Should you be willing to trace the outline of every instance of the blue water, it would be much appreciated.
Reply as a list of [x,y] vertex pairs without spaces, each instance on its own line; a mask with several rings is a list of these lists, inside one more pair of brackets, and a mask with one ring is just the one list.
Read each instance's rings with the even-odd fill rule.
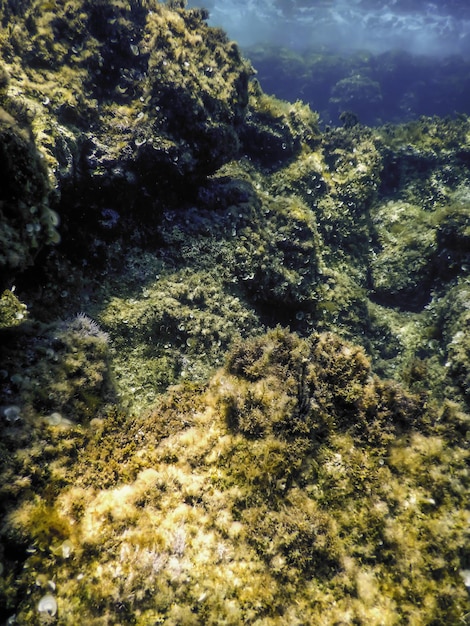
[[339,51],[361,48],[376,52],[397,48],[415,53],[437,56],[456,54],[470,56],[470,2],[466,0],[449,0],[445,2],[431,2],[419,0],[391,0],[384,2],[365,0],[235,0],[190,0],[189,6],[205,6],[211,13],[210,23],[222,27],[242,46],[249,46],[260,43],[273,43],[297,49],[321,45],[333,46]]
[[[338,125],[342,112],[351,111],[361,123],[370,125],[413,120],[422,115],[452,116],[461,113],[470,114],[470,0],[449,0],[440,3],[420,0],[389,0],[385,2],[361,0],[205,0],[204,5],[210,12],[209,24],[223,27],[231,38],[238,42],[257,70],[257,77],[265,91],[288,101],[302,99],[319,113],[324,124]],[[189,6],[201,6],[201,0],[190,0]]]

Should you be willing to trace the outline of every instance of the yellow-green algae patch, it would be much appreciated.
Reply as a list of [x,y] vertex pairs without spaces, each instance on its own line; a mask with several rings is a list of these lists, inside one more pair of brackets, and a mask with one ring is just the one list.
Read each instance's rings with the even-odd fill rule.
[[146,407],[171,384],[179,380],[206,381],[210,371],[221,365],[223,356],[236,335],[249,335],[257,324],[256,315],[239,298],[227,292],[221,280],[208,271],[171,271],[161,268],[161,275],[144,283],[140,292],[111,297],[105,308],[100,312],[100,321],[109,331],[113,347],[113,366],[114,380],[121,403],[130,407],[135,411]]
[[[458,623],[468,609],[468,593],[458,572],[468,560],[468,448],[461,435],[468,432],[469,418],[450,405],[436,411],[426,401],[374,376],[363,351],[328,334],[302,340],[278,328],[259,338],[236,344],[226,363],[205,388],[174,387],[152,411],[130,420],[114,413],[84,432],[48,427],[30,447],[43,457],[41,486],[32,498],[20,478],[30,474],[30,461],[16,453],[16,486],[20,496],[7,517],[4,535],[30,553],[14,584],[24,591],[17,612],[18,623],[39,623],[36,604],[53,581],[60,623],[106,624],[110,620],[138,624],[277,624],[314,623],[404,624]],[[75,442],[82,450],[71,464],[63,450]],[[14,487],[3,481],[2,491],[7,497]]]
[[20,302],[14,293],[14,290],[5,290],[0,296],[0,328],[5,328],[19,325],[27,318],[28,314],[27,307],[24,303]]

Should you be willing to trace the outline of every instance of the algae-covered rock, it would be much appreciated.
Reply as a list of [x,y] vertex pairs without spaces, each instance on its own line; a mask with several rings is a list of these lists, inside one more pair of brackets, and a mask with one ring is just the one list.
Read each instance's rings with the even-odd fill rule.
[[378,206],[374,211],[375,216],[374,225],[376,229],[379,248],[378,253],[372,263],[372,279],[375,293],[379,299],[384,299],[393,305],[411,309],[421,308],[428,301],[431,288],[442,281],[448,282],[466,270],[470,258],[468,233],[469,215],[468,206],[455,204],[432,209],[418,207],[402,201],[389,201],[385,206]]
[[[222,31],[206,27],[204,11],[184,11],[176,6],[171,7],[155,2],[150,5],[97,2],[70,3],[53,11],[33,2],[22,3],[21,12],[11,15],[6,7],[3,18],[9,21],[10,37],[2,37],[2,50],[8,66],[17,70],[20,60],[22,75],[11,81],[6,97],[14,95],[17,85],[21,82],[23,100],[32,104],[41,120],[35,122],[37,130],[45,122],[50,110],[80,140],[82,157],[88,158],[96,152],[96,158],[87,165],[93,170],[117,158],[124,162],[126,145],[129,159],[145,162],[155,172],[164,165],[172,173],[203,175],[237,152],[236,126],[242,121],[247,102],[247,81],[251,69]],[[48,157],[59,162],[55,146],[49,144]],[[137,148],[152,146],[148,154]],[[90,131],[82,135],[76,134],[78,129]],[[40,79],[41,94],[36,84]]]
[[372,279],[375,292],[379,298],[385,299],[391,304],[397,306],[403,305],[407,309],[421,308],[427,302],[434,277],[433,263],[436,252],[436,230],[433,224],[432,215],[421,208],[405,202],[396,202],[390,201],[384,206],[378,207],[374,224],[377,230],[378,243],[380,247],[377,255],[372,262]]
[[250,92],[249,109],[244,123],[240,130],[240,135],[243,149],[245,153],[265,166],[275,168],[284,162],[300,152],[302,146],[311,146],[318,142],[318,116],[311,111],[309,107],[299,101],[294,104],[281,101],[264,93],[256,81],[251,81],[250,86]]
[[250,65],[240,56],[237,46],[220,30],[208,27],[205,22],[206,12],[198,10],[185,11],[179,5],[171,6],[156,1],[148,4],[103,1],[97,2],[72,2],[54,8],[35,2],[23,2],[17,12],[3,6],[2,17],[9,27],[0,37],[0,54],[11,77],[8,85],[2,89],[0,103],[13,115],[20,105],[30,118],[34,137],[48,167],[51,181],[63,198],[58,209],[63,222],[62,233],[78,250],[87,244],[86,226],[98,232],[102,221],[107,222],[110,210],[121,233],[124,228],[123,216],[145,217],[147,221],[157,221],[162,204],[172,200],[175,188],[191,191],[196,183],[238,154],[240,142],[238,134],[246,112],[248,100],[248,80],[252,72]]
[[[289,335],[277,329],[261,339],[255,338],[232,351],[228,363],[228,372],[239,378],[233,385],[233,395],[230,391],[231,378],[224,378],[224,393],[222,403],[229,425],[246,436],[256,438],[273,436],[290,441],[297,437],[304,438],[306,445],[315,447],[330,436],[333,431],[346,430],[357,438],[364,437],[369,441],[378,436],[385,442],[391,431],[396,433],[414,424],[423,407],[419,399],[404,395],[397,386],[375,380],[366,356],[360,348],[348,344],[331,334],[310,337],[310,341],[300,340],[294,335]],[[283,382],[279,386],[279,377]],[[421,427],[425,426],[424,418]]]
[[[466,158],[468,121],[464,119],[454,122],[423,119],[420,123],[386,130],[382,135],[385,145],[383,149],[384,165],[381,198],[372,209],[376,254],[371,263],[371,272],[374,289],[379,299],[410,310],[422,308],[429,300],[431,290],[449,282],[465,269],[468,258],[466,231],[467,227],[468,179],[466,171]],[[462,139],[457,136],[463,132]]]
[[470,403],[470,365],[469,360],[470,338],[470,291],[467,277],[460,280],[440,301],[437,308],[442,327],[445,349],[446,366],[448,377],[448,384],[454,384],[460,389],[464,396],[468,407]]
[[2,184],[0,190],[0,288],[9,286],[15,275],[32,265],[42,246],[47,243],[57,242],[59,238],[57,230],[58,217],[51,207],[49,199],[49,188],[46,170],[27,125],[22,126],[8,113],[0,107],[0,170],[2,174]]
[[[465,577],[469,566],[468,539],[468,292],[469,120],[425,119],[403,126],[368,129],[356,123],[319,132],[317,115],[303,104],[278,101],[249,80],[252,69],[221,31],[207,27],[205,11],[185,10],[182,2],[71,1],[59,6],[32,1],[2,4],[0,103],[5,110],[2,148],[11,178],[9,197],[16,211],[1,220],[0,228],[15,225],[10,249],[28,250],[26,215],[31,206],[41,234],[55,236],[50,189],[60,215],[61,245],[44,249],[30,271],[19,273],[35,254],[7,270],[18,281],[0,297],[0,515],[0,596],[2,616],[19,622],[171,624],[409,624],[460,623],[470,609]],[[17,171],[11,158],[16,154],[25,168]],[[38,251],[49,240],[37,237]]]
[[[116,388],[121,403],[135,410],[147,406],[171,385],[183,380],[204,382],[212,370],[221,364],[226,351],[236,336],[250,334],[256,331],[259,322],[252,309],[238,297],[228,292],[220,278],[207,268],[194,272],[183,269],[179,271],[171,271],[160,265],[158,277],[151,281],[146,281],[131,299],[127,294],[115,294],[101,313],[100,318],[108,331],[117,354],[113,357],[113,369]],[[136,264],[144,260],[137,256],[133,259]]]
[[112,399],[112,390],[109,371],[109,338],[91,318],[84,314],[78,314],[73,318],[47,326],[37,327],[27,322],[25,328],[15,327],[2,331],[2,352],[3,382],[0,395],[2,404],[10,403],[21,406],[24,414],[30,416],[57,413],[76,422],[86,421],[96,417],[104,404]]
[[[330,625],[350,615],[374,625],[414,620],[417,624],[457,620],[469,601],[458,569],[468,556],[468,534],[463,509],[468,451],[454,433],[468,430],[468,419],[450,405],[437,414],[418,397],[373,376],[364,351],[328,333],[303,339],[280,328],[257,338],[236,342],[226,363],[204,388],[186,385],[172,390],[148,412],[131,418],[114,410],[87,431],[47,422],[39,432],[32,430],[23,450],[13,445],[14,455],[4,466],[0,486],[4,501],[13,501],[2,527],[1,542],[22,551],[28,545],[24,568],[17,573],[8,602],[20,623],[41,624],[37,605],[53,584],[59,620],[68,625],[84,619],[93,624],[116,618],[143,625],[156,620],[164,623],[227,624],[280,624],[323,620]],[[35,498],[31,497],[31,475],[35,481]],[[13,559],[9,551],[4,557],[8,567]]]
[[27,317],[28,312],[25,304],[20,302],[13,292],[10,290],[5,290],[0,296],[0,330],[2,329],[21,324]]
[[353,111],[360,111],[361,116],[367,119],[373,118],[374,111],[380,104],[383,98],[380,84],[376,81],[367,76],[358,73],[342,79],[336,83],[332,90],[331,94],[330,103],[336,107],[338,112]]

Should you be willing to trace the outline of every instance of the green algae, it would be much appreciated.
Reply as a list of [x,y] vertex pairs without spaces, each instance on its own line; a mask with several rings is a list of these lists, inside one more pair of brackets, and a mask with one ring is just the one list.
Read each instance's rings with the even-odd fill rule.
[[100,314],[100,319],[109,332],[115,355],[113,366],[116,387],[122,402],[135,409],[145,407],[170,385],[182,380],[205,381],[212,370],[221,365],[225,352],[236,336],[250,334],[258,322],[252,310],[241,302],[239,298],[230,294],[213,274],[207,272],[171,271],[167,269],[162,271],[157,280],[145,282],[141,290],[130,297],[114,296]]
[[103,404],[112,397],[108,358],[109,346],[108,337],[93,320],[84,314],[79,314],[73,318],[50,325],[33,325],[15,326],[5,331],[3,337],[2,364],[4,368],[4,380],[3,392],[10,402],[20,404],[24,413],[34,421],[40,415],[56,412],[75,421],[87,421],[96,415]]
[[5,290],[0,297],[0,329],[2,329],[18,325],[22,323],[22,321],[26,319],[28,314],[26,305],[18,300],[18,299],[15,295],[13,290]]
[[[0,96],[13,146],[19,145],[38,185],[17,187],[27,212],[38,197],[53,198],[61,224],[51,222],[50,203],[43,206],[49,235],[58,227],[63,242],[50,248],[45,238],[33,245],[20,238],[22,223],[15,225],[23,256],[36,265],[24,274],[24,263],[8,267],[9,286],[0,300],[1,351],[0,446],[2,510],[0,593],[3,614],[26,624],[41,623],[36,603],[52,589],[58,603],[57,623],[274,624],[316,623],[401,624],[460,623],[469,611],[468,591],[459,572],[468,569],[468,205],[468,119],[424,119],[408,125],[371,130],[358,126],[319,132],[317,116],[304,105],[278,101],[247,80],[252,70],[221,31],[207,28],[202,12],[183,10],[181,4],[85,2],[54,10],[27,2],[17,14],[1,8],[9,34],[1,36],[0,49],[9,78],[0,79]],[[114,54],[123,72],[111,67]]]
[[[72,623],[77,614],[98,625],[118,611],[136,624],[146,624],[150,618],[173,624],[191,618],[191,623],[278,623],[323,619],[327,624],[351,615],[361,623],[429,623],[434,619],[457,620],[468,599],[457,570],[466,546],[468,521],[462,507],[466,492],[468,452],[456,432],[468,429],[468,419],[449,406],[446,413],[436,413],[418,398],[373,377],[363,351],[327,335],[301,340],[279,328],[258,339],[238,343],[230,354],[226,367],[213,378],[207,389],[175,388],[151,412],[132,419],[112,414],[88,434],[48,429],[49,481],[63,485],[47,506],[46,494],[31,501],[23,492],[23,503],[7,516],[8,539],[34,548],[18,584],[27,589],[37,579],[32,601],[54,580],[62,623]],[[63,445],[79,438],[84,453],[73,463],[73,476],[64,462]],[[27,600],[19,608],[19,620],[36,622]]]
[[27,128],[0,106],[0,160],[5,179],[1,192],[0,235],[0,283],[2,287],[10,287],[14,275],[33,264],[39,250],[44,244],[58,241],[59,237],[57,231],[58,217],[51,207],[51,197],[46,170]]

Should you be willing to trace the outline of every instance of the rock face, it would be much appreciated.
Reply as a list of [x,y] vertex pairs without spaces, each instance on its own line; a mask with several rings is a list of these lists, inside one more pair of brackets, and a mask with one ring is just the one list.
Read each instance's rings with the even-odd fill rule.
[[[22,168],[32,188],[5,189],[4,203],[21,202],[27,215],[34,205],[40,205],[48,191],[43,169],[30,154],[32,150],[24,133],[31,131],[49,169],[51,186],[63,195],[60,210],[66,231],[77,226],[84,216],[94,222],[102,218],[99,211],[111,204],[116,212],[130,214],[138,208],[142,214],[156,211],[171,190],[184,186],[188,189],[239,153],[238,129],[243,123],[248,101],[248,79],[252,72],[250,65],[240,57],[236,44],[229,42],[224,32],[206,27],[203,11],[185,11],[155,2],[150,10],[141,3],[71,2],[61,8],[33,2],[17,3],[14,10],[5,5],[2,17],[5,28],[0,36],[0,51],[3,61],[0,103],[6,110],[2,120],[2,170],[13,179],[13,167]],[[34,230],[30,247],[19,231],[3,238],[15,246],[5,263],[5,270],[22,269],[34,249],[52,237],[37,233],[37,219],[33,212],[31,220],[20,227]],[[14,119],[22,121],[27,130],[21,134]],[[21,162],[21,158],[28,162],[29,174]],[[11,205],[7,213],[17,212],[17,207]]]
[[33,264],[35,257],[42,246],[47,243],[58,242],[59,238],[56,228],[58,224],[58,216],[51,208],[47,172],[28,129],[21,128],[12,116],[0,108],[0,170],[2,174],[2,182],[0,190],[0,289],[6,287],[13,276]]
[[25,624],[219,624],[354,623],[371,625],[461,623],[470,609],[467,588],[468,562],[469,309],[470,120],[424,119],[409,125],[369,129],[352,122],[344,129],[318,130],[318,116],[302,103],[285,103],[263,93],[246,62],[221,31],[208,28],[203,11],[186,11],[180,2],[69,1],[0,3],[0,170],[0,254],[2,293],[0,301],[0,620]]

